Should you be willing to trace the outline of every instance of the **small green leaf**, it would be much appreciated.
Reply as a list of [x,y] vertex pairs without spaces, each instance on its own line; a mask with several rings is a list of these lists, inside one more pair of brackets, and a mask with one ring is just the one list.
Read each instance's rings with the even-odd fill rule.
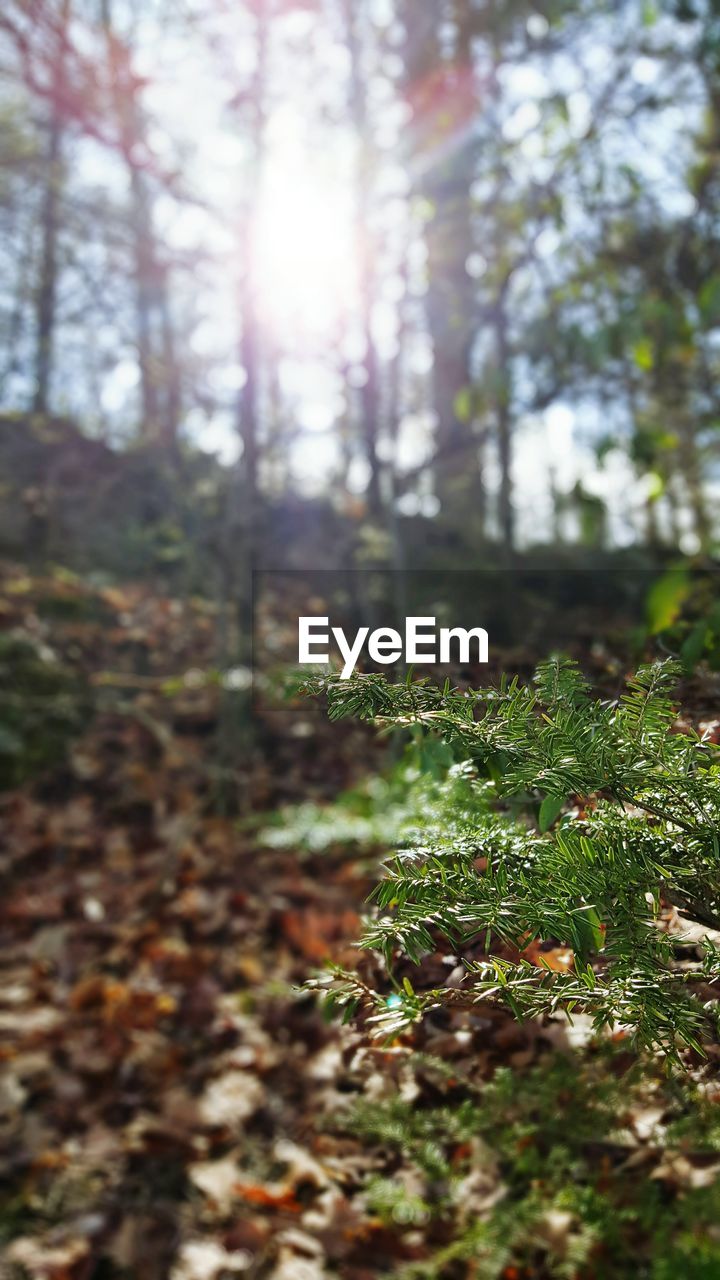
[[694,669],[704,653],[711,635],[710,630],[705,620],[701,620],[692,629],[682,645],[680,651],[680,656],[685,670],[689,672]]
[[647,622],[651,634],[654,635],[667,629],[677,620],[683,604],[689,595],[691,588],[690,579],[685,571],[671,569],[660,577],[653,585],[648,594],[646,605]]
[[582,957],[594,953],[602,949],[605,941],[605,933],[600,916],[594,906],[588,906],[575,915],[575,924],[578,939],[580,943]]
[[632,349],[632,353],[634,361],[638,368],[645,372],[652,370],[655,362],[655,356],[653,344],[648,338],[640,338],[634,345]]
[[551,827],[560,813],[565,802],[564,797],[548,795],[543,799],[539,812],[539,824],[540,830],[543,834]]

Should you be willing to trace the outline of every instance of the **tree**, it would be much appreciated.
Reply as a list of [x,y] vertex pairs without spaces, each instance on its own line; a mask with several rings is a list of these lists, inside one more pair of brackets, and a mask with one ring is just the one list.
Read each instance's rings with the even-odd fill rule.
[[101,23],[104,36],[112,110],[117,122],[120,152],[127,170],[130,196],[128,219],[131,236],[134,271],[137,349],[141,394],[141,437],[149,442],[161,444],[173,458],[177,439],[180,410],[180,384],[175,352],[173,324],[168,294],[168,271],[161,261],[154,231],[153,201],[148,178],[149,157],[142,110],[139,99],[140,81],[133,70],[131,50],[115,31],[113,24],[112,0],[100,0]]
[[437,420],[434,468],[438,493],[445,509],[484,503],[477,446],[462,401],[470,380],[470,356],[477,320],[472,285],[467,266],[473,247],[469,191],[477,145],[472,132],[477,108],[470,41],[464,33],[458,41],[454,59],[441,54],[437,5],[413,1],[403,11],[405,30],[406,94],[412,110],[412,149],[409,160],[414,192],[424,218],[428,260],[427,318],[433,345],[433,405]]
[[356,208],[355,245],[357,255],[360,323],[365,345],[364,368],[366,377],[360,390],[361,414],[361,434],[369,473],[367,499],[370,516],[377,518],[381,511],[380,461],[378,455],[378,436],[380,424],[380,409],[379,364],[372,327],[372,310],[375,297],[376,268],[372,233],[369,221],[372,166],[371,140],[361,65],[361,43],[358,31],[359,22],[356,8],[350,0],[342,0],[346,39],[350,60],[349,91],[349,114],[354,128],[357,153],[355,204]]
[[41,218],[41,258],[36,300],[36,336],[34,410],[42,414],[48,412],[52,371],[58,277],[58,239],[60,227],[60,204],[64,173],[63,148],[67,107],[67,58],[66,47],[68,27],[71,15],[71,0],[61,0],[58,14],[48,25],[52,38],[50,61],[48,106],[45,190]]

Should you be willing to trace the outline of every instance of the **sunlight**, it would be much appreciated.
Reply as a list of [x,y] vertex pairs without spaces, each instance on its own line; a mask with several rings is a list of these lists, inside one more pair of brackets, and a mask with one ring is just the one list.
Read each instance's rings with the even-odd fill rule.
[[355,292],[354,235],[351,190],[334,175],[325,174],[320,166],[311,167],[306,156],[279,153],[269,159],[258,205],[253,274],[260,319],[274,333],[291,331],[294,344],[301,337],[326,340],[335,334],[339,323],[352,304]]

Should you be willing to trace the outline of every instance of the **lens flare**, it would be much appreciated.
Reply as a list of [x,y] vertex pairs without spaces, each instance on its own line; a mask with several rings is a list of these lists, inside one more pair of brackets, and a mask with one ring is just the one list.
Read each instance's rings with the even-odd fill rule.
[[268,166],[258,201],[252,269],[260,321],[279,336],[284,330],[296,342],[300,337],[326,339],[331,336],[352,303],[355,287],[355,248],[351,193],[346,186],[317,169],[277,159]]

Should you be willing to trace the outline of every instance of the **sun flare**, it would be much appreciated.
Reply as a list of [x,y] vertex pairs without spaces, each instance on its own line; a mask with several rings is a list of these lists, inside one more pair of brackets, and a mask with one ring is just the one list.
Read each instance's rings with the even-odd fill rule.
[[262,322],[275,333],[292,327],[295,338],[299,335],[326,340],[333,335],[352,303],[355,286],[355,263],[352,194],[337,178],[326,175],[321,169],[304,168],[298,163],[282,163],[278,160],[269,166],[260,193],[254,239],[253,273]]

